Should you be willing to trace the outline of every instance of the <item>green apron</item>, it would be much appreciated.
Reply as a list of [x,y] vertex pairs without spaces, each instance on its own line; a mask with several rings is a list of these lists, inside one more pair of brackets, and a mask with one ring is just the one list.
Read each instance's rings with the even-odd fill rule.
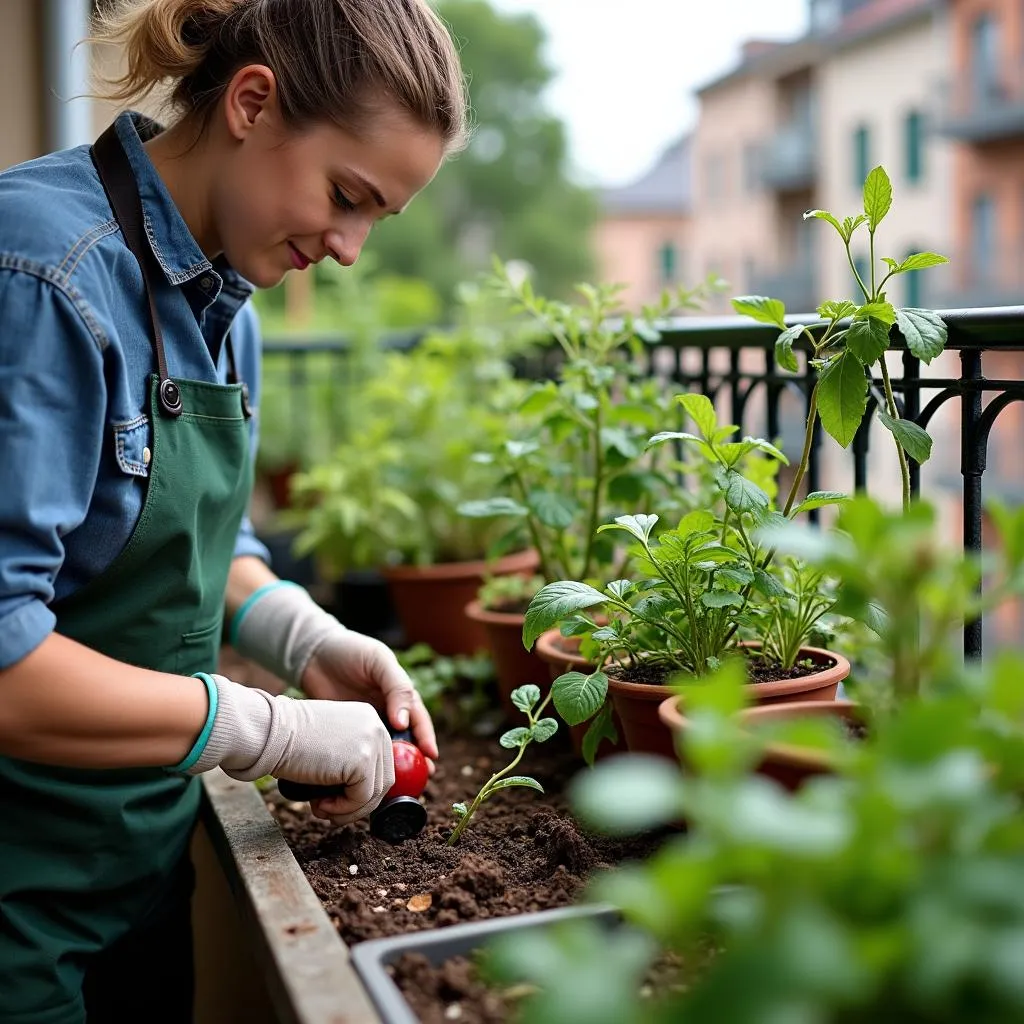
[[[183,675],[215,671],[222,628],[225,589],[239,526],[252,488],[246,386],[169,379],[153,297],[156,264],[143,230],[141,204],[128,161],[112,128],[95,144],[93,156],[127,242],[143,267],[158,371],[150,383],[150,412],[153,430],[147,492],[142,511],[128,545],[104,573],[55,606],[56,631],[114,659],[144,668]],[[199,803],[199,780],[156,769],[78,771],[0,757],[0,1021],[22,1024],[77,1024],[85,1018],[80,987],[90,957],[132,930],[163,897],[186,854]],[[229,338],[227,342],[232,378],[236,377]]]

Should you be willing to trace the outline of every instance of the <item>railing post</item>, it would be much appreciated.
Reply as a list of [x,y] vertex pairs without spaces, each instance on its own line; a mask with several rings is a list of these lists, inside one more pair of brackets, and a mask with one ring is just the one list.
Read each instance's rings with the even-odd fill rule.
[[[985,438],[980,436],[977,428],[982,413],[982,393],[978,387],[967,387],[961,396],[961,472],[963,476],[963,542],[965,552],[979,552],[982,546],[982,477],[986,462]],[[969,658],[980,658],[982,654],[983,621],[979,618],[964,624],[964,653]],[[961,352],[962,380],[965,384],[975,384],[982,379],[982,360],[980,351],[967,349]]]

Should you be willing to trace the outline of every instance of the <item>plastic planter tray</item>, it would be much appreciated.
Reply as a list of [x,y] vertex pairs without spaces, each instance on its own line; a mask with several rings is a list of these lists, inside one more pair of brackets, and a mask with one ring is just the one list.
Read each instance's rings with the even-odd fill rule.
[[350,949],[350,958],[384,1024],[418,1024],[419,1019],[412,1013],[401,991],[385,969],[406,953],[422,953],[435,967],[450,958],[468,954],[481,948],[491,939],[510,932],[546,927],[563,921],[583,918],[594,919],[603,924],[614,926],[622,920],[615,908],[605,905],[568,907],[528,914],[519,914],[359,943]]

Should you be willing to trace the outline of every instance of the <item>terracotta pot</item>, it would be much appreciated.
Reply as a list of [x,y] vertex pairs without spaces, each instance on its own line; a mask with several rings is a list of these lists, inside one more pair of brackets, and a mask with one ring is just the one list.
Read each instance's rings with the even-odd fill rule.
[[[767,745],[757,770],[777,781],[788,789],[795,790],[810,777],[831,772],[833,768],[826,753],[781,742]],[[738,713],[740,721],[753,725],[757,723],[811,717],[833,717],[855,722],[859,720],[857,703],[845,700],[832,701],[810,700],[751,707]],[[682,696],[676,695],[663,702],[659,709],[660,720],[677,736],[686,730],[689,722],[680,710]]]
[[532,683],[540,687],[543,695],[547,694],[551,682],[546,664],[533,652],[525,650],[522,640],[524,614],[485,610],[478,599],[469,603],[465,608],[465,614],[471,622],[481,625],[486,636],[488,648],[494,663],[500,700],[508,722],[522,725],[523,713],[512,704],[511,692],[524,684]]
[[426,642],[440,655],[472,654],[488,647],[487,637],[482,624],[468,619],[465,613],[466,605],[474,599],[486,575],[532,575],[540,563],[536,550],[528,550],[508,555],[490,564],[483,560],[420,566],[401,566],[387,567],[382,570],[389,583],[392,597],[404,634],[405,645]]
[[[580,641],[579,637],[563,637],[558,627],[541,633],[534,646],[535,655],[546,664],[551,681],[568,671],[577,671],[589,675],[597,667],[579,654]],[[597,750],[594,760],[599,760],[612,754],[626,751],[622,723],[613,710],[613,722],[619,737],[616,743],[603,739]],[[573,752],[582,757],[583,738],[592,722],[588,721],[569,728]]]
[[[609,689],[615,709],[622,721],[626,743],[629,751],[651,753],[677,760],[672,732],[659,714],[659,707],[676,694],[671,687],[648,684],[626,682],[609,677]],[[751,700],[758,705],[787,704],[794,702],[834,702],[839,682],[847,677],[850,671],[850,663],[842,655],[822,649],[808,647],[801,649],[801,659],[809,658],[824,666],[820,671],[796,679],[748,684],[747,689]],[[744,647],[757,648],[759,644],[745,643]]]

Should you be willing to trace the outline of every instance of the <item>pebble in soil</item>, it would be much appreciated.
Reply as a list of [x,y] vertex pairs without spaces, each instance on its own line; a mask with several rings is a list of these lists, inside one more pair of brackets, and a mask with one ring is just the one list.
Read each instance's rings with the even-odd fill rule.
[[350,943],[475,920],[560,907],[574,903],[596,869],[651,855],[662,837],[650,836],[624,840],[585,833],[570,815],[562,790],[582,764],[564,747],[554,742],[529,748],[520,768],[543,785],[546,794],[523,788],[502,789],[480,807],[456,847],[446,845],[453,823],[451,804],[461,801],[468,804],[484,782],[508,762],[509,753],[499,746],[496,737],[442,738],[442,756],[424,794],[429,820],[421,835],[394,846],[371,836],[365,822],[338,828],[311,816],[307,805],[285,802],[277,793],[267,793],[267,802],[293,852],[344,941]]

